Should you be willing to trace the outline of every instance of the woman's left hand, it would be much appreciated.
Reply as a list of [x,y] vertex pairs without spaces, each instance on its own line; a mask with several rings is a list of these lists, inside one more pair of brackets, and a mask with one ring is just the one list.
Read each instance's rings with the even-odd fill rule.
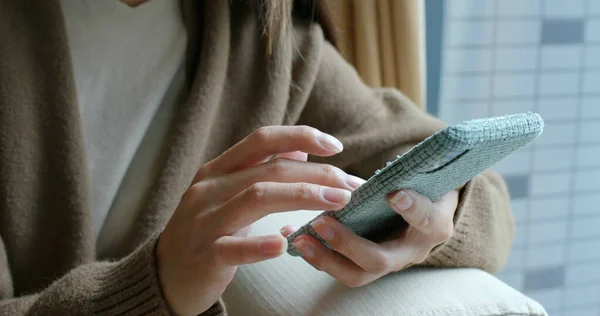
[[[314,237],[307,235],[302,235],[295,239],[294,244],[302,254],[304,259],[316,268],[329,274],[348,286],[357,287],[370,283],[387,274],[424,261],[434,247],[446,241],[452,237],[454,230],[453,218],[458,204],[458,190],[450,192],[434,203],[428,198],[411,190],[401,190],[391,195],[388,200],[389,205],[410,224],[394,239],[378,243],[370,241],[355,234],[349,229],[331,217],[322,217],[311,223],[315,231],[335,249],[331,250],[323,245]],[[282,229],[282,233],[285,237],[295,231],[294,227],[287,226]]]

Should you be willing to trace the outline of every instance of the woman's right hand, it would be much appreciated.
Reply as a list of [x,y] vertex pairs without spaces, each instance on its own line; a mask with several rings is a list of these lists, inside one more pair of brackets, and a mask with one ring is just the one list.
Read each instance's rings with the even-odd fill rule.
[[307,154],[330,156],[342,151],[342,145],[338,140],[313,128],[302,126],[278,126],[260,128],[215,159],[201,167],[160,237],[156,250],[159,278],[165,298],[173,312],[178,315],[199,315],[217,301],[233,278],[238,265],[258,262],[280,256],[287,249],[287,241],[279,234],[267,236],[247,237],[250,224],[271,213],[299,210],[336,210],[342,208],[349,200],[351,191],[362,183],[361,179],[348,175],[341,170],[329,165],[305,162]]

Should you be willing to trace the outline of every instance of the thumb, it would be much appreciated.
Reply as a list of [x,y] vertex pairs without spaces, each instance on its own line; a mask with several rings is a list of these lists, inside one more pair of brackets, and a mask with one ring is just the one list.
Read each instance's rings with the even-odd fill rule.
[[294,226],[290,225],[287,225],[282,228],[281,228],[280,232],[282,235],[282,236],[287,238],[290,235],[298,230],[298,228]]
[[282,235],[270,235],[268,236],[245,237],[225,236],[220,238],[215,241],[212,247],[213,254],[217,262],[223,264],[233,266],[254,263],[278,257],[287,250],[287,241]]

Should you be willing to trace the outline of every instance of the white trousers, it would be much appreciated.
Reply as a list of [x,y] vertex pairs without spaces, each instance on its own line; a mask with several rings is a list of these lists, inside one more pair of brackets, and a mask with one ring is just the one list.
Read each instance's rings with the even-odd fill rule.
[[[542,306],[485,272],[473,269],[412,269],[387,276],[371,284],[355,289],[346,287],[325,273],[318,271],[301,259],[285,254],[279,258],[257,264],[241,266],[232,283],[227,289],[223,297],[230,315],[234,316],[261,315],[326,315],[330,316],[363,315],[507,315],[547,315]],[[260,235],[277,233],[282,226],[289,224],[300,226],[319,213],[303,211],[271,215],[256,223],[253,227],[251,235]]]

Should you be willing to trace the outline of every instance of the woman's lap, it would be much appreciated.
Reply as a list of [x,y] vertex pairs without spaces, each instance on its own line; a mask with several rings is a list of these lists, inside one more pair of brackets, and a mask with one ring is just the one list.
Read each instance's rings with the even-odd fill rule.
[[[279,258],[264,262],[240,267],[233,282],[227,289],[224,295],[225,302],[231,315],[326,315],[330,316],[345,315],[413,315],[423,313],[432,313],[436,315],[451,315],[459,308],[471,310],[469,313],[458,313],[467,315],[483,313],[491,315],[521,308],[528,310],[536,306],[525,297],[485,272],[469,269],[442,270],[424,269],[414,269],[390,275],[368,285],[354,289],[346,287],[325,273],[318,271],[301,259],[284,254]],[[260,235],[278,233],[279,228],[287,224],[300,225],[313,218],[317,212],[298,212],[272,215],[256,223],[250,235]]]

